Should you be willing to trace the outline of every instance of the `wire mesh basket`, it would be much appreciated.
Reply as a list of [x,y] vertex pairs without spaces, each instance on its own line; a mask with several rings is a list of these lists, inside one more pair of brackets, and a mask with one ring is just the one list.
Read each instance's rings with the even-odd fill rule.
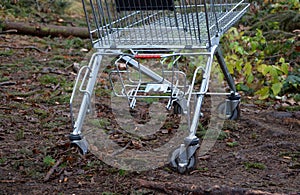
[[248,4],[243,0],[151,0],[91,0],[88,2],[83,1],[84,8],[91,38],[94,48],[130,48],[143,47],[184,48],[200,48],[209,47],[214,38],[226,32],[246,11]]

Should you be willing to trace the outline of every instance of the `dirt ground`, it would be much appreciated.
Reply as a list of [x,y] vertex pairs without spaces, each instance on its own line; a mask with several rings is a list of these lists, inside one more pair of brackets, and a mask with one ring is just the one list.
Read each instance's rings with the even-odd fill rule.
[[74,43],[74,38],[63,39],[59,38],[55,39],[13,35],[0,35],[0,42],[0,137],[0,194],[271,194],[275,193],[284,194],[300,194],[300,111],[287,111],[274,106],[276,102],[257,104],[245,97],[241,106],[241,118],[234,122],[227,122],[223,129],[227,134],[226,138],[217,141],[212,150],[204,156],[198,157],[197,169],[187,174],[182,175],[173,171],[167,166],[144,172],[131,172],[117,169],[106,164],[90,153],[84,156],[79,153],[78,149],[70,147],[68,136],[71,130],[71,125],[68,103],[76,73],[76,64],[84,59],[87,42]]

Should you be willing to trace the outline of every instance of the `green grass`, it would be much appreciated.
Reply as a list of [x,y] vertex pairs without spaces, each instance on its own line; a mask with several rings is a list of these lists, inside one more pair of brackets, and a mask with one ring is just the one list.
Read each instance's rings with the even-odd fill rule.
[[1,74],[0,78],[0,82],[3,82],[11,80],[10,79],[10,78],[6,76],[2,76]]
[[25,138],[24,131],[25,130],[21,129],[17,131],[15,135],[16,142],[17,141],[19,141]]
[[209,170],[207,167],[201,167],[196,170],[198,170],[202,172],[205,172]]
[[38,108],[36,108],[35,110],[34,108],[34,112],[40,119],[44,119],[48,117],[49,113],[48,111]]
[[108,124],[109,126],[110,122],[109,119],[105,118],[100,118],[98,119],[94,119],[89,121],[89,123],[90,123],[94,126],[100,128],[105,128]]
[[196,132],[196,136],[200,138],[204,138],[213,139],[223,140],[229,137],[228,133],[222,130],[217,134],[218,133],[214,130],[215,131],[209,131],[211,132],[207,133],[207,129],[206,129],[201,125],[199,123],[198,127],[198,131]]
[[110,192],[102,192],[102,195],[116,195],[116,193]]
[[7,158],[0,158],[0,165],[5,164],[7,160]]
[[51,129],[56,128],[65,124],[65,122],[61,122],[53,121],[52,122],[44,123],[42,124],[42,128],[45,129]]
[[7,50],[3,51],[0,51],[0,56],[3,57],[9,57],[13,55],[14,54],[13,50]]
[[57,85],[59,83],[59,79],[56,75],[44,74],[46,75],[42,75],[38,80],[42,85],[46,85],[51,84]]
[[55,158],[54,160],[51,156],[47,155],[49,156],[45,156],[43,160],[44,165],[48,166],[49,167],[54,165],[55,163]]
[[230,147],[235,147],[239,145],[238,142],[227,142],[226,145]]
[[267,168],[266,167],[263,163],[253,162],[245,162],[244,165],[246,170],[255,169],[263,170]]

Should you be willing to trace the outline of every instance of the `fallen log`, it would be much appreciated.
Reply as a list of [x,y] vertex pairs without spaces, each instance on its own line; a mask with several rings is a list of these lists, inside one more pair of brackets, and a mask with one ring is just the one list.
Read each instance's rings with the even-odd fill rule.
[[280,194],[267,192],[265,191],[255,190],[251,190],[240,188],[234,188],[226,186],[222,186],[216,185],[208,189],[204,189],[204,188],[198,185],[192,184],[187,184],[175,182],[170,182],[150,181],[142,179],[135,179],[136,183],[141,187],[157,190],[165,193],[174,195],[175,194],[190,194],[205,195],[209,194],[213,195],[222,194],[226,194],[247,195],[278,195]]
[[167,182],[151,181],[140,179],[135,179],[136,182],[139,186],[144,187],[150,189],[158,190],[168,194],[180,194],[186,192],[191,192],[199,194],[204,194],[205,192],[200,186],[196,186],[192,184],[186,184],[171,182]]
[[90,36],[87,28],[79,27],[62,26],[46,24],[38,24],[30,23],[18,22],[4,21],[3,20],[2,25],[0,21],[0,26],[2,26],[2,30],[19,34],[38,36],[45,37],[45,36],[58,37],[62,36],[63,37],[67,37],[72,36],[82,38],[89,38]]

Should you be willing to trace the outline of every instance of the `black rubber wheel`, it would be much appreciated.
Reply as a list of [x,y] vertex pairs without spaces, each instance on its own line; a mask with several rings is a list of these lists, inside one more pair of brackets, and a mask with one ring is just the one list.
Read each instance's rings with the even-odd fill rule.
[[232,113],[232,115],[227,119],[231,120],[235,120],[239,119],[240,115],[240,110],[239,103]]
[[186,167],[179,167],[178,156],[179,158],[180,149],[178,148],[174,150],[171,155],[170,161],[170,165],[172,168],[174,170],[180,173],[181,174],[183,174],[190,171],[194,169],[196,165],[196,159],[194,154],[191,158],[190,158],[188,163]]
[[240,112],[239,103],[237,106],[233,111],[231,115],[232,116],[226,117],[225,116],[226,102],[222,102],[224,103],[219,104],[217,108],[218,113],[220,114],[219,117],[223,119],[233,120],[237,120],[240,116]]
[[173,103],[174,108],[173,112],[174,110],[174,114],[182,114],[182,107],[176,102]]

